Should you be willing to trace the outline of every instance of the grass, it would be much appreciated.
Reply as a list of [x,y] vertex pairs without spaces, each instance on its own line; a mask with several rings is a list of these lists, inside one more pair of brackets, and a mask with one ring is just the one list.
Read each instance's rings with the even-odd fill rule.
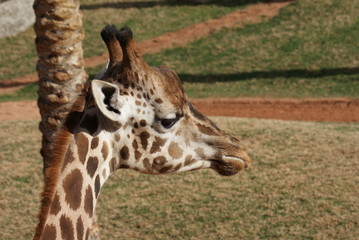
[[[282,121],[228,118],[217,117],[212,119],[229,132],[241,138],[247,145],[254,163],[252,168],[232,177],[222,177],[209,170],[173,175],[156,176],[140,174],[130,170],[118,170],[108,181],[103,188],[97,209],[102,238],[107,239],[354,239],[359,235],[359,205],[357,201],[358,189],[359,124],[294,122]],[[39,153],[40,139],[36,121],[26,121],[10,122],[0,122],[1,138],[0,144],[1,164],[0,188],[2,195],[0,202],[2,213],[0,220],[0,239],[30,239],[35,225],[42,179],[42,165]]]
[[[281,10],[279,15],[260,24],[248,25],[244,28],[228,28],[215,32],[184,47],[178,47],[144,57],[152,65],[168,65],[177,71],[184,83],[185,89],[190,97],[275,97],[279,98],[332,97],[342,97],[359,98],[359,22],[356,11],[359,7],[359,2],[347,0],[328,0],[317,2],[303,0],[296,2]],[[85,56],[91,56],[103,53],[105,50],[98,33],[105,23],[115,23],[120,26],[126,24],[133,28],[139,41],[173,30],[225,14],[243,6],[243,2],[227,1],[225,5],[216,0],[210,4],[196,5],[180,4],[175,6],[172,1],[142,1],[130,3],[120,2],[104,2],[99,0],[87,2],[82,6],[84,13],[84,27],[87,33],[84,43]],[[4,76],[23,73],[21,64],[12,65],[16,60],[1,64]],[[23,98],[36,99],[36,93],[29,88],[20,93],[0,97],[0,101],[4,101]],[[23,36],[21,34],[15,39],[5,39],[4,45],[21,45]],[[92,78],[101,67],[86,69]],[[4,48],[4,56],[15,55],[6,52],[8,48]],[[32,42],[27,48],[34,47]],[[13,72],[7,75],[7,71]],[[5,58],[0,56],[0,60]]]
[[[83,15],[83,25],[86,35],[83,43],[84,57],[95,56],[103,53],[107,50],[100,36],[100,32],[106,24],[114,24],[120,27],[127,25],[131,27],[136,34],[136,39],[141,40],[160,35],[168,31],[173,31],[180,28],[224,15],[242,7],[247,4],[258,1],[252,0],[248,1],[242,0],[224,0],[226,1],[212,0],[209,4],[199,5],[194,5],[183,3],[183,1],[163,0],[134,0],[130,1],[122,0],[89,0],[81,4]],[[36,71],[35,67],[37,59],[35,47],[35,34],[32,28],[13,37],[0,39],[0,44],[2,47],[0,54],[0,81],[10,79],[17,76],[21,76]]]
[[331,0],[316,2],[308,0],[303,0],[296,2],[281,10],[280,14],[268,21],[258,24],[248,25],[244,28],[234,28],[224,29],[209,36],[182,47],[166,50],[159,54],[146,56],[147,61],[155,65],[164,64],[172,67],[179,73],[185,83],[185,87],[191,97],[223,96],[234,97],[246,96],[283,97],[301,98],[306,97],[359,97],[359,22],[356,11],[359,7],[359,2]]

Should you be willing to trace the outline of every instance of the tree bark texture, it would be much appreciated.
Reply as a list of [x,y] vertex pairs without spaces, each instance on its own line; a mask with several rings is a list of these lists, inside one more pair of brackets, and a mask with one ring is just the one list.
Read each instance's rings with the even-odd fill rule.
[[82,27],[82,15],[79,9],[80,4],[80,0],[35,0],[33,5],[36,17],[36,21],[34,27],[36,34],[36,48],[39,59],[36,66],[39,79],[38,104],[41,116],[41,121],[39,127],[42,134],[42,147],[41,152],[44,162],[44,168],[46,168],[51,160],[49,156],[52,150],[52,143],[54,139],[54,134],[63,123],[73,103],[81,90],[86,79],[87,75],[84,69],[83,58],[82,41],[84,37],[84,31]]
[[[79,8],[80,4],[80,0],[35,0],[33,7],[35,12],[36,18],[34,29],[36,33],[36,48],[39,59],[36,66],[39,79],[38,104],[41,117],[39,128],[42,134],[42,143],[41,154],[43,158],[44,170],[48,166],[51,160],[50,155],[53,149],[52,143],[54,142],[55,133],[63,124],[74,102],[81,91],[88,76],[84,69],[82,42],[84,38],[84,30],[82,26],[82,14]],[[96,240],[100,239],[96,216],[90,232],[90,239]]]

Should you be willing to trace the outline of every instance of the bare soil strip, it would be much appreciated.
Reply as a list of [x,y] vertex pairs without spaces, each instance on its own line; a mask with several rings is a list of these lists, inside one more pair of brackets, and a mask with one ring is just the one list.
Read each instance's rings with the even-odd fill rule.
[[[176,31],[166,33],[157,37],[145,40],[137,43],[143,54],[156,53],[175,46],[184,46],[190,42],[208,35],[214,30],[218,30],[224,27],[243,27],[248,24],[258,23],[266,19],[276,16],[279,12],[280,9],[288,5],[292,1],[287,1],[283,2],[261,3],[250,6],[246,8],[218,18],[209,20],[201,23],[189,26]],[[0,94],[6,94],[17,90],[27,84],[38,81],[37,73],[32,73],[23,76],[17,77],[13,79],[0,82]],[[93,67],[106,63],[109,54],[105,53],[104,54],[84,59],[86,67]]]
[[[263,99],[257,98],[229,99],[214,98],[210,99],[191,99],[191,102],[204,114],[210,116],[229,116],[255,118],[276,119],[288,120],[307,121],[332,122],[359,122],[359,99],[347,99],[343,98],[327,99],[305,99],[301,100],[295,99]],[[40,120],[39,112],[35,101],[20,101],[16,102],[8,102],[0,103],[0,121],[19,120]]]

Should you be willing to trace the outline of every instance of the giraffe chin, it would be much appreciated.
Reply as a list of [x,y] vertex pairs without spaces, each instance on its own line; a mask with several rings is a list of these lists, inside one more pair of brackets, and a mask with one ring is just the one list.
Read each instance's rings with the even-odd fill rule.
[[250,165],[250,161],[249,157],[248,160],[243,160],[243,159],[231,156],[225,156],[220,160],[211,160],[211,168],[215,170],[218,173],[223,176],[230,176],[234,175],[244,168],[248,168]]

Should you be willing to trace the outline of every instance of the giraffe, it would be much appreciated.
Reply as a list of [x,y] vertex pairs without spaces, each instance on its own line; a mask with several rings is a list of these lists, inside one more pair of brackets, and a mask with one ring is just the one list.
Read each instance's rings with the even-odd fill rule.
[[210,168],[225,176],[230,176],[251,165],[251,160],[247,154],[246,149],[238,139],[224,132],[198,111],[188,100],[177,74],[165,66],[151,67],[145,62],[136,46],[131,29],[125,27],[118,30],[114,25],[106,25],[100,34],[107,47],[109,54],[109,64],[92,81],[87,83],[74,105],[62,128],[57,132],[50,163],[44,174],[44,185],[39,216],[39,222],[33,239],[73,239],[82,240],[88,238],[100,189],[112,173],[118,169],[131,169],[148,174],[158,174],[175,173]]

